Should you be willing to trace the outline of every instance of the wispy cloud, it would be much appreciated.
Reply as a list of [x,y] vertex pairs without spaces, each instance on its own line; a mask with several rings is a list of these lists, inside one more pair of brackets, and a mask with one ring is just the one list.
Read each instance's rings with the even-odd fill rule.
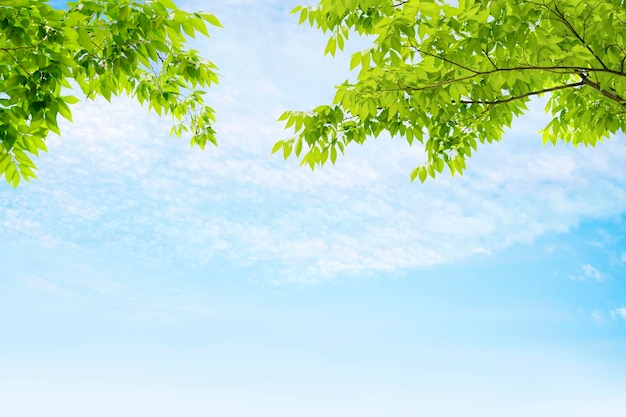
[[586,264],[581,267],[581,268],[583,272],[583,278],[585,279],[589,279],[594,280],[599,282],[604,280],[604,279],[601,273],[595,268],[591,265],[590,264]]
[[125,285],[91,270],[83,265],[73,265],[63,276],[53,273],[23,275],[19,280],[22,285],[30,290],[51,295],[50,302],[56,298],[62,302],[42,306],[43,309],[83,311],[91,316],[97,316],[109,319],[139,322],[173,322],[189,316],[208,316],[214,313],[213,308],[203,299],[192,294],[185,294],[180,290],[164,290],[155,289],[139,279],[128,279]]
[[590,264],[584,264],[580,266],[579,273],[576,275],[570,275],[570,279],[574,281],[590,281],[601,282],[605,280],[605,277],[600,271]]
[[78,295],[68,289],[46,280],[39,277],[31,276],[27,276],[22,279],[23,284],[30,288],[30,289],[56,295],[69,299],[75,299],[79,298]]
[[598,326],[604,326],[606,322],[604,315],[599,310],[595,310],[593,311],[592,311],[591,315],[593,319]]
[[619,318],[625,320],[626,320],[626,307],[620,307],[622,308],[617,308],[611,311],[611,316],[614,318]]

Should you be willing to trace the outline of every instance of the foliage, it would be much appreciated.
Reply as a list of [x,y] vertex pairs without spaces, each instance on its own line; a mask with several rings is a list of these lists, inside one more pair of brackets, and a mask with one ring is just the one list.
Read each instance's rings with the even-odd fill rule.
[[561,141],[592,146],[626,127],[626,3],[622,0],[488,0],[461,0],[454,2],[443,0],[321,0],[317,6],[295,8],[300,20],[331,34],[325,52],[332,55],[342,49],[349,33],[374,36],[372,48],[352,56],[351,69],[360,68],[355,82],[346,82],[338,86],[333,104],[318,107],[311,112],[287,111],[279,118],[295,131],[294,138],[276,143],[274,152],[281,150],[286,158],[293,153],[312,168],[337,159],[337,153],[353,142],[361,144],[384,131],[404,137],[410,145],[416,140],[424,144],[428,160],[412,172],[411,179],[433,177],[447,166],[452,174],[464,172],[467,159],[479,144],[501,140],[504,131],[516,116],[523,115],[532,96],[549,95],[546,110],[552,117],[542,132],[544,143]]
[[77,97],[65,94],[71,89],[80,88],[87,98],[101,96],[108,100],[114,95],[127,94],[160,114],[168,114],[181,123],[171,129],[179,137],[183,131],[191,130],[192,143],[204,147],[207,142],[216,143],[212,122],[214,118],[213,109],[204,104],[201,89],[218,81],[215,64],[202,60],[196,51],[186,48],[186,36],[194,37],[197,32],[208,37],[207,25],[222,26],[213,15],[206,13],[189,13],[178,9],[172,0],[80,0],[70,3],[63,10],[55,9],[45,0],[0,0],[0,175],[4,175],[9,184],[17,187],[21,178],[28,180],[35,177],[32,156],[46,150],[45,140],[50,131],[59,134],[58,115],[71,120],[70,106],[78,101]]

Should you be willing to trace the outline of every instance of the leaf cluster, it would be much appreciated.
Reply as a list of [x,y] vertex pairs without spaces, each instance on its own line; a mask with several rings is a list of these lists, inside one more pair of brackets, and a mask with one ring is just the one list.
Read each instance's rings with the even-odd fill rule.
[[330,162],[352,142],[360,144],[382,132],[404,137],[410,145],[416,141],[424,145],[427,161],[413,170],[410,179],[434,177],[447,167],[451,174],[463,173],[467,160],[481,143],[499,141],[514,118],[527,111],[527,105],[534,96],[549,95],[547,110],[552,118],[542,132],[544,143],[561,141],[592,146],[618,131],[626,131],[626,3],[622,0],[487,0],[460,0],[456,2],[441,0],[321,0],[317,6],[295,8],[301,21],[330,34],[325,53],[332,55],[343,48],[350,33],[374,36],[372,47],[351,57],[350,69],[359,71],[355,82],[345,82],[337,87],[333,103],[320,106],[308,112],[288,111],[279,118],[295,133],[294,137],[276,143],[274,152],[282,151],[285,158],[293,153],[310,168]]
[[78,88],[89,98],[101,96],[108,100],[113,96],[126,94],[147,105],[158,114],[168,114],[178,121],[171,131],[179,136],[185,131],[190,131],[192,143],[204,148],[207,142],[216,143],[213,127],[214,111],[203,101],[203,89],[219,81],[214,63],[203,60],[196,51],[186,47],[186,38],[198,34],[209,36],[208,25],[222,26],[213,14],[197,12],[191,13],[178,9],[172,0],[80,0],[68,3],[67,8],[61,10],[50,6],[46,0],[0,0],[0,174],[13,186],[35,177],[32,156],[46,150],[45,140],[50,132],[60,134],[57,116],[72,120],[71,106],[79,100],[66,92]]

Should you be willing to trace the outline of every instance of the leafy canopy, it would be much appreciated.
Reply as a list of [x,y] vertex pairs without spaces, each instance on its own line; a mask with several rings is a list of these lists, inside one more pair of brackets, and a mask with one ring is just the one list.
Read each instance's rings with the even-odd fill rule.
[[295,137],[276,143],[273,152],[281,150],[286,159],[292,152],[310,167],[336,161],[337,153],[353,142],[361,144],[385,131],[405,138],[410,145],[417,140],[425,145],[427,161],[411,173],[411,179],[433,177],[447,166],[452,174],[464,172],[467,159],[480,143],[499,141],[514,117],[523,114],[532,96],[549,95],[546,111],[552,116],[542,132],[544,143],[561,141],[592,146],[618,131],[626,131],[626,0],[461,0],[453,2],[445,0],[321,0],[317,6],[295,8],[300,20],[331,34],[325,52],[332,55],[342,49],[350,32],[374,36],[372,48],[352,56],[350,68],[359,70],[355,83],[345,82],[337,88],[333,104],[319,106],[311,112],[287,111],[279,118],[295,131]]
[[198,33],[208,36],[207,25],[221,26],[215,16],[207,13],[189,13],[177,8],[172,0],[79,0],[68,4],[66,9],[58,10],[49,5],[47,0],[0,0],[0,176],[4,175],[8,183],[17,186],[21,179],[28,180],[35,177],[32,156],[46,150],[45,140],[50,131],[59,134],[58,115],[71,120],[70,106],[78,102],[77,98],[66,94],[68,90],[79,87],[88,99],[101,96],[108,100],[115,95],[126,94],[143,103],[160,115],[167,114],[180,122],[171,131],[179,136],[184,131],[190,131],[193,143],[203,148],[207,142],[216,143],[213,127],[214,110],[203,102],[202,89],[218,81],[215,65],[201,59],[196,51],[186,48],[186,36],[193,37]]

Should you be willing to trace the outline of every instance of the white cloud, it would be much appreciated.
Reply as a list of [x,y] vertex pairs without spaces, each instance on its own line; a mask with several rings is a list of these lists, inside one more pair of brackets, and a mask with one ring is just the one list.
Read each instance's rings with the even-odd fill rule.
[[611,311],[611,316],[614,318],[620,318],[624,320],[626,320],[626,307],[620,307],[622,308],[617,308]]
[[600,311],[596,310],[593,310],[591,314],[593,319],[596,323],[599,326],[603,326],[605,323],[606,322],[604,316]]
[[586,279],[591,279],[599,282],[604,280],[604,279],[601,273],[595,268],[591,265],[590,264],[586,264],[581,267],[581,268]]
[[65,298],[77,298],[77,295],[71,291],[56,284],[38,277],[34,276],[27,276],[22,278],[22,282],[29,288],[35,290],[57,295],[61,296]]

